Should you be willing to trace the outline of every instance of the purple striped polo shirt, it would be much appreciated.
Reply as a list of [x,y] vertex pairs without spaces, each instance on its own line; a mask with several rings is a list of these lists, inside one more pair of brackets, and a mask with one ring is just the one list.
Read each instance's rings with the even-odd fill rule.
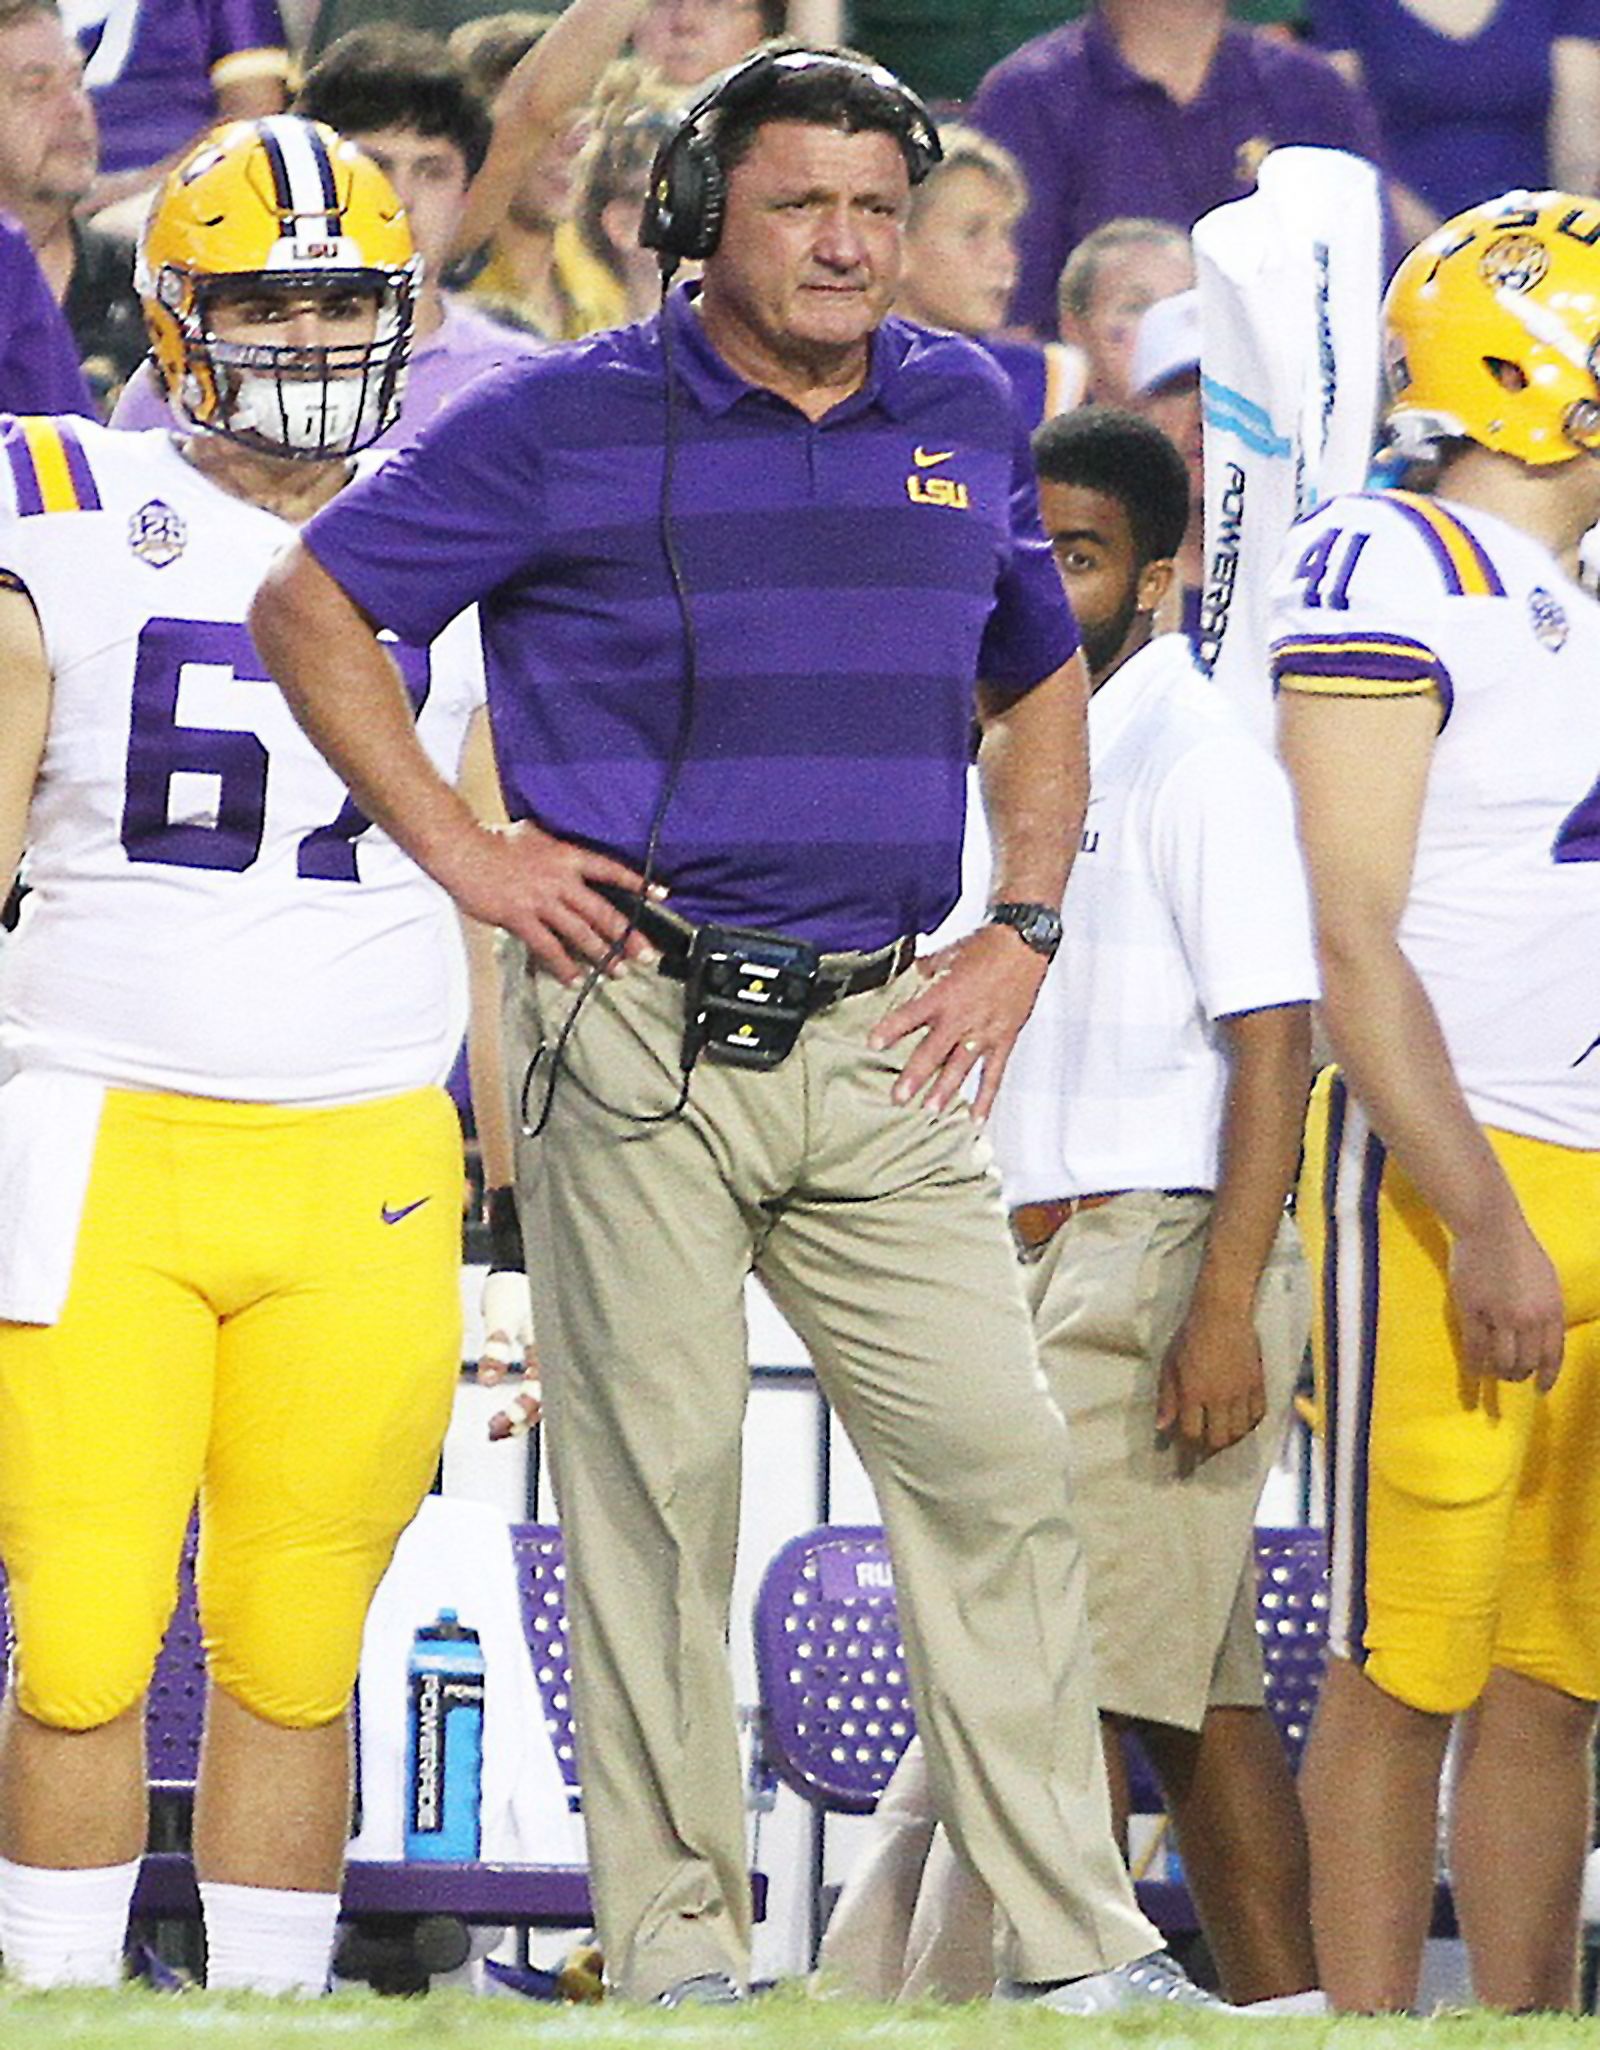
[[[791,932],[831,949],[870,947],[937,924],[956,899],[976,677],[1004,697],[1021,697],[1071,657],[1078,635],[1039,525],[1028,447],[1003,374],[976,344],[891,318],[874,337],[866,384],[815,424],[779,396],[744,381],[711,349],[687,289],[666,306],[676,369],[676,456],[671,513],[698,647],[691,741],[661,834],[657,871],[683,916]],[[667,568],[659,519],[667,416],[660,317],[506,365],[448,408],[411,449],[340,494],[304,531],[311,552],[375,621],[425,643],[466,603],[480,602],[496,752],[511,814],[640,864],[686,698],[685,634]]]

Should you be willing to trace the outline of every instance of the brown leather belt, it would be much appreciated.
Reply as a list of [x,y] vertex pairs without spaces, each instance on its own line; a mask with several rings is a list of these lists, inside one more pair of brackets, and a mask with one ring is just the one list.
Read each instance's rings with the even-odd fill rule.
[[[814,1012],[849,997],[882,987],[911,964],[915,956],[915,936],[907,936],[871,952],[822,953],[818,958],[816,989],[811,1008]],[[600,885],[600,891],[627,913],[635,929],[660,953],[659,973],[680,982],[684,979],[697,926],[660,905],[614,886]]]
[[[1058,1199],[1049,1199],[1015,1206],[1009,1213],[1010,1228],[1020,1250],[1026,1252],[1039,1251],[1076,1214],[1099,1207],[1119,1197],[1138,1192],[1129,1190],[1111,1190]],[[1196,1188],[1181,1188],[1155,1192],[1168,1197],[1188,1197],[1210,1195],[1212,1191]]]

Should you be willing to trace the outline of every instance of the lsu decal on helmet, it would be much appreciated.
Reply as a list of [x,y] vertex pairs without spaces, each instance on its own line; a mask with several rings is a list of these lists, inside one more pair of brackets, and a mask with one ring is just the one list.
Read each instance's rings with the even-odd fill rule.
[[1390,429],[1402,454],[1416,456],[1441,439],[1463,437],[1532,465],[1551,465],[1600,448],[1600,201],[1564,193],[1518,191],[1471,209],[1446,222],[1406,257],[1389,286],[1384,305]]
[[[169,402],[181,422],[262,452],[315,459],[345,456],[371,444],[397,416],[403,389],[420,267],[402,205],[378,166],[325,125],[281,115],[222,125],[201,140],[169,174],[155,196],[140,241],[135,279]],[[275,308],[282,316],[282,338],[273,336]],[[303,336],[309,310],[318,339]],[[232,338],[216,332],[219,313]],[[291,305],[300,334],[289,333]]]

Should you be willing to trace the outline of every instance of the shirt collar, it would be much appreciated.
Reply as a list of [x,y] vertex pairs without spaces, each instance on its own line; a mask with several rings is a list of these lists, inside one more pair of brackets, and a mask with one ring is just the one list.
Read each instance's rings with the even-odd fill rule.
[[1193,654],[1186,636],[1176,632],[1158,635],[1134,654],[1091,695],[1088,711],[1091,769],[1096,762],[1103,763],[1126,731],[1137,720],[1144,705],[1153,696],[1170,688],[1178,675],[1194,672]]
[[[1170,100],[1165,88],[1136,71],[1126,62],[1107,23],[1098,10],[1092,9],[1083,23],[1084,48],[1098,91],[1117,93],[1155,92]],[[1193,105],[1209,98],[1221,86],[1229,83],[1242,56],[1248,58],[1250,32],[1231,20],[1225,22],[1210,68]]]
[[[702,410],[714,418],[725,414],[743,400],[753,396],[783,403],[781,396],[745,379],[720,356],[707,335],[695,303],[700,288],[693,282],[676,287],[669,295],[659,319],[669,328],[676,375]],[[915,375],[918,351],[916,332],[891,317],[871,335],[868,373],[863,385],[824,416],[827,421],[844,420],[875,406],[898,419],[912,404],[907,380]]]

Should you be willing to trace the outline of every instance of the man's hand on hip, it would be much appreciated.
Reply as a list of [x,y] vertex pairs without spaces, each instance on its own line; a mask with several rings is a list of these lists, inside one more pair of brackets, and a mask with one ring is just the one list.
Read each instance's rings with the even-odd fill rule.
[[926,1109],[940,1113],[954,1098],[971,1072],[982,1067],[972,1113],[980,1120],[988,1115],[1016,1037],[1030,1012],[1049,964],[1010,928],[989,925],[916,964],[924,979],[922,990],[882,1018],[868,1039],[873,1048],[884,1049],[916,1031],[923,1035],[891,1092],[896,1103],[913,1102],[926,1087]]
[[620,975],[627,959],[654,961],[655,952],[638,932],[628,933],[627,916],[594,888],[597,883],[611,883],[638,892],[644,882],[639,872],[609,856],[553,837],[525,820],[509,827],[476,825],[440,877],[463,910],[486,925],[503,927],[525,942],[534,961],[569,986],[616,948],[610,971]]

